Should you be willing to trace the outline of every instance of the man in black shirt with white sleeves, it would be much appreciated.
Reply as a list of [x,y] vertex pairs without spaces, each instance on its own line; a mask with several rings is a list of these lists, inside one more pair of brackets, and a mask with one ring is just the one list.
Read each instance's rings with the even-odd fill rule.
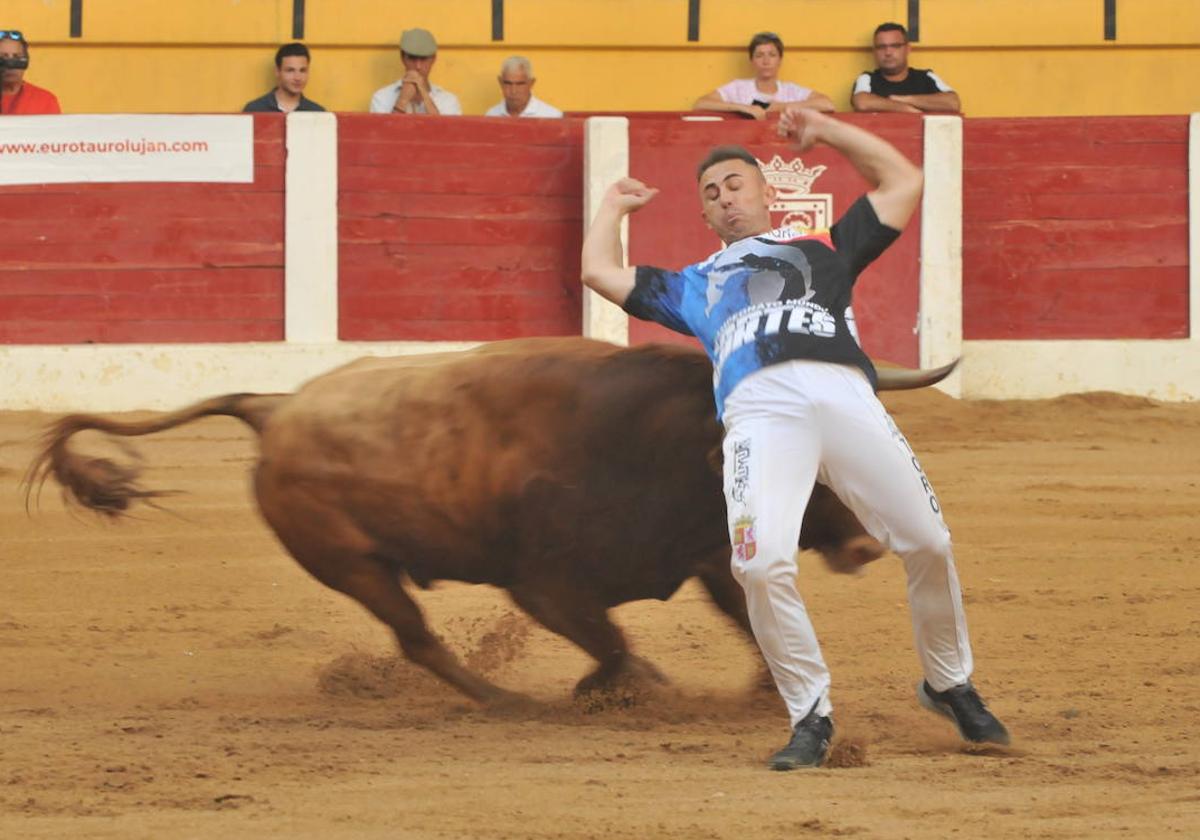
[[909,44],[906,29],[898,23],[885,23],[876,28],[873,39],[874,54],[877,67],[875,71],[861,74],[856,80],[851,97],[852,107],[859,112],[955,113],[961,110],[958,94],[931,70],[910,68],[908,64]]

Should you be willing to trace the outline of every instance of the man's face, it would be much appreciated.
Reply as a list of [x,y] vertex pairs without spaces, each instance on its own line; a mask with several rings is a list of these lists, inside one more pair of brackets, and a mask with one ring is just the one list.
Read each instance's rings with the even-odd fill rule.
[[[0,39],[0,57],[6,58],[19,58],[26,56],[24,45],[20,42],[8,38]],[[25,70],[5,69],[3,73],[3,83],[7,85],[18,85],[22,82]]]
[[769,207],[776,197],[776,190],[768,184],[758,167],[739,159],[732,159],[714,164],[704,171],[699,182],[702,215],[706,223],[727,245],[747,237],[768,232],[771,228]]
[[498,78],[507,109],[510,113],[518,114],[524,111],[530,101],[534,80],[523,70],[517,69],[504,72]]
[[878,68],[889,74],[901,73],[907,68],[909,47],[908,43],[904,35],[898,31],[883,31],[874,36],[874,55]]
[[758,45],[755,49],[751,60],[757,75],[761,78],[773,78],[777,76],[782,59],[778,49],[772,42]]
[[303,56],[284,56],[277,70],[277,79],[279,88],[293,95],[301,95],[307,83],[309,71],[309,60]]
[[432,68],[436,60],[436,55],[425,57],[418,57],[402,53],[402,61],[403,65],[407,71],[416,71],[427,81]]

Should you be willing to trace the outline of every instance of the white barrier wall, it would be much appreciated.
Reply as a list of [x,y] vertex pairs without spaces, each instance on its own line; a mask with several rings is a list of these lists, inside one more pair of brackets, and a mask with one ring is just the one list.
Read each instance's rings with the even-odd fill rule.
[[76,411],[112,411],[173,408],[198,399],[231,392],[289,392],[311,377],[364,356],[388,356],[469,348],[476,344],[452,342],[332,342],[317,344],[275,342],[267,343],[139,345],[0,346],[0,381],[4,382],[0,408],[14,410]]

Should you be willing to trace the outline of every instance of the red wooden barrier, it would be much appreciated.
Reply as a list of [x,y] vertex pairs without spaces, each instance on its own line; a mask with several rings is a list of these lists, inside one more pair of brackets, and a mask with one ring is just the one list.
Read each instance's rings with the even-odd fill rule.
[[0,200],[7,209],[0,239],[0,343],[51,343],[206,342],[277,340],[283,338],[283,302],[284,118],[256,116],[253,184],[73,184],[0,187]]
[[[775,122],[686,122],[669,120],[630,122],[630,175],[662,190],[653,202],[630,218],[630,259],[632,264],[648,264],[673,269],[701,260],[720,247],[719,239],[702,223],[696,180],[696,166],[713,145],[736,143],[746,146],[759,160],[769,162],[778,154],[785,163],[800,157],[805,168],[828,167],[811,185],[811,194],[832,196],[832,211],[827,222],[832,225],[868,187],[846,160],[827,148],[816,148],[800,156],[775,135]],[[860,276],[854,294],[854,308],[864,346],[870,356],[910,366],[918,363],[918,342],[914,331],[919,301],[920,215],[912,219],[900,239]],[[923,153],[923,127],[920,117],[855,115],[840,116],[881,135],[919,164]],[[630,325],[631,344],[652,341],[691,341],[656,325],[634,320]],[[772,214],[778,224],[783,213]]]
[[582,122],[577,120],[508,120],[492,118],[436,118],[339,114],[339,336],[345,340],[486,340],[535,335],[578,334],[581,328],[579,261],[582,233]]
[[[581,240],[582,124],[577,120],[436,119],[345,115],[339,117],[340,334],[343,339],[492,339],[524,335],[577,333],[580,325],[579,249]],[[1187,336],[1187,117],[974,119],[964,121],[964,338],[1170,338]],[[159,342],[278,340],[283,337],[283,117],[256,116],[254,184],[95,184],[0,187],[0,200],[6,208],[0,265],[0,343]],[[702,258],[719,245],[699,219],[693,167],[712,144],[744,143],[763,160],[795,157],[769,124],[750,122],[693,123],[673,118],[631,121],[631,172],[664,192],[631,222],[631,261],[675,268]],[[869,354],[908,365],[917,360],[919,222],[915,218],[899,241],[861,277],[855,307]],[[819,148],[803,156],[805,166],[827,165],[810,192],[832,195],[834,220],[865,187],[839,156]],[[919,117],[845,115],[890,139],[916,161],[922,157]],[[673,339],[659,327],[633,322],[632,340]]]
[[964,121],[964,171],[963,326],[965,339],[1116,339],[1176,338],[1188,336],[1187,116],[1024,119],[975,119]]

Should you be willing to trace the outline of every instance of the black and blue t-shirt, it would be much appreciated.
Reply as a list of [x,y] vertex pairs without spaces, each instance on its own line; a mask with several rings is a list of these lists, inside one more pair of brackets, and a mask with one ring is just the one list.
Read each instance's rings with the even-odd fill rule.
[[745,376],[770,365],[795,359],[811,359],[858,366],[875,385],[877,374],[849,328],[845,315],[858,274],[898,237],[900,232],[881,223],[867,197],[862,195],[830,230],[808,231],[784,228],[739,240],[701,262],[676,272],[638,265],[635,286],[623,308],[632,316],[657,322],[684,334],[698,337],[714,364],[714,392],[719,417],[723,414],[725,399]]

